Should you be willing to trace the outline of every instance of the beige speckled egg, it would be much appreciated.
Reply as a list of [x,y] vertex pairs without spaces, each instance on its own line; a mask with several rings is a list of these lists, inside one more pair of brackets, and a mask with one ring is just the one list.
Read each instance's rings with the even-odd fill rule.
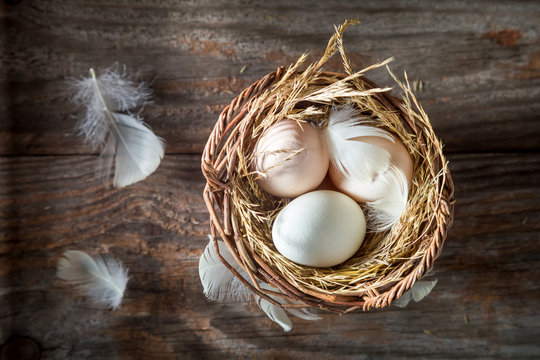
[[288,259],[299,264],[314,267],[328,267],[337,265],[344,262],[355,254],[363,242],[366,230],[366,222],[362,209],[355,201],[346,195],[339,192],[327,190],[317,190],[305,194],[298,197],[285,206],[280,212],[273,223],[272,236],[274,244],[279,252]]
[[256,171],[263,174],[257,181],[258,185],[267,192],[275,196],[292,198],[315,189],[323,180],[327,172],[329,164],[329,157],[324,143],[321,138],[319,129],[308,123],[300,123],[290,120],[283,120],[270,127],[261,137],[257,143],[254,152],[255,156],[254,167]]
[[[387,191],[387,183],[380,177],[376,178],[371,181],[360,181],[331,168],[329,174],[333,184],[342,192],[348,195],[359,202],[364,202],[373,201],[379,199],[385,195]],[[413,173],[413,161],[406,148],[397,138],[394,143],[387,139],[379,137],[361,137],[356,139],[386,149],[390,154],[390,162],[395,165],[405,173],[409,186]]]

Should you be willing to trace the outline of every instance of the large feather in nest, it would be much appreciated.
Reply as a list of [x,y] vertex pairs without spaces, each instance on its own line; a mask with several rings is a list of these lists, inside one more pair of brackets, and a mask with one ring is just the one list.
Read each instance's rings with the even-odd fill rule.
[[372,180],[388,168],[390,160],[390,153],[383,148],[360,141],[355,139],[361,137],[375,136],[382,137],[394,142],[393,137],[387,132],[383,130],[369,125],[368,119],[359,117],[355,108],[349,105],[333,106],[330,115],[325,125],[322,130],[322,134],[326,141],[330,155],[330,171],[339,171],[343,174],[362,181]]
[[332,107],[326,126],[323,130],[323,135],[326,139],[330,153],[330,163],[329,172],[331,177],[345,177],[350,184],[359,189],[366,187],[371,188],[375,182],[382,182],[384,190],[376,200],[367,202],[367,206],[369,210],[368,217],[368,227],[375,231],[382,231],[387,230],[398,221],[406,206],[408,194],[408,183],[405,173],[391,162],[391,155],[385,148],[362,141],[363,138],[380,137],[395,142],[394,138],[386,131],[369,125],[369,119],[359,117],[355,108],[351,104]]
[[366,203],[369,210],[368,217],[368,226],[375,231],[384,231],[390,229],[400,218],[406,208],[408,195],[408,185],[407,178],[403,170],[396,166],[391,164],[385,172],[379,175],[378,181],[383,181],[385,192],[381,198]]

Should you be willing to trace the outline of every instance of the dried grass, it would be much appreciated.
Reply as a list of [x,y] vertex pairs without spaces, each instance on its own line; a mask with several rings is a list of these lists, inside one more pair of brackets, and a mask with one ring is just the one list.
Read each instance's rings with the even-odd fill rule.
[[[304,54],[296,63],[269,80],[262,79],[255,89],[246,89],[223,113],[210,138],[203,156],[203,171],[208,180],[205,197],[212,219],[212,232],[219,234],[251,277],[276,285],[289,298],[304,304],[334,311],[351,311],[361,306],[365,308],[385,306],[398,297],[429,269],[440,251],[453,215],[453,187],[440,142],[433,132],[428,117],[414,96],[406,76],[404,83],[398,80],[388,66],[390,59],[357,72],[353,72],[343,46],[342,35],[346,27],[355,22],[347,22],[336,29],[322,58],[302,71],[299,70],[307,58]],[[262,191],[255,181],[260,174],[254,173],[251,166],[256,142],[268,127],[285,118],[322,124],[327,117],[332,104],[353,103],[363,114],[372,117],[374,125],[389,131],[403,142],[413,158],[415,170],[406,211],[399,222],[388,231],[368,234],[357,254],[346,262],[332,268],[315,268],[298,265],[283,257],[274,247],[271,237],[272,222],[286,202]],[[362,76],[368,71],[385,67],[404,93],[400,103],[388,94],[390,88],[378,88]],[[325,72],[321,68],[329,58],[339,52],[342,59],[345,74]],[[254,290],[264,295],[268,293],[255,285]]]

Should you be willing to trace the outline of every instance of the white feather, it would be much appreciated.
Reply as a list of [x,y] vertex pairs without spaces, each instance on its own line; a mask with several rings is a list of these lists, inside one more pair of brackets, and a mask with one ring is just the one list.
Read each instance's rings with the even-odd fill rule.
[[392,302],[392,305],[399,307],[406,307],[411,300],[418,302],[420,301],[430,293],[437,283],[438,279],[433,280],[429,280],[419,281],[410,289],[404,293],[403,293],[401,297],[396,300]]
[[155,171],[164,155],[164,148],[162,140],[155,135],[148,127],[138,119],[124,114],[115,113],[116,124],[111,129],[111,135],[108,141],[112,142],[112,147],[116,149],[115,170],[114,180],[113,184],[117,187],[123,187],[142,180]]
[[282,327],[284,331],[289,332],[292,328],[292,323],[290,319],[283,308],[279,307],[264,299],[258,296],[257,296],[255,300],[257,304],[264,313],[273,321]]
[[121,302],[128,280],[127,269],[119,262],[110,257],[101,258],[100,256],[93,258],[84,252],[80,251],[66,251],[63,255],[64,257],[59,260],[57,268],[57,276],[76,285],[82,290],[94,301],[100,303],[105,303],[113,309],[117,309]]
[[[292,323],[288,317],[287,312],[301,319],[313,321],[322,319],[310,309],[302,308],[297,309],[295,308],[281,308],[257,296],[256,301],[259,306],[272,320],[280,325],[286,331],[290,331],[292,327]],[[273,299],[281,304],[291,304],[293,301],[288,301],[282,297],[273,295],[268,295]],[[266,283],[260,283],[260,287],[264,289],[276,291],[276,289]],[[287,324],[291,323],[291,327],[288,328]],[[277,317],[277,321],[272,318]],[[281,312],[277,309],[283,310]],[[269,315],[270,312],[272,316]]]
[[[312,321],[320,320],[322,318],[309,309],[303,308],[298,309],[292,308],[283,308],[275,305],[259,296],[255,296],[255,300],[257,304],[266,315],[273,321],[282,327],[284,331],[289,332],[292,328],[292,322],[287,313],[288,313],[302,319]],[[269,295],[270,297],[282,304],[288,303],[292,303],[278,296]]]
[[[204,292],[208,299],[223,302],[246,302],[250,300],[254,297],[257,304],[270,319],[278,324],[286,331],[292,330],[292,323],[287,314],[287,312],[299,318],[307,320],[319,320],[321,318],[308,309],[284,309],[252,293],[249,288],[238,279],[232,273],[219,259],[215,251],[212,238],[210,236],[210,240],[205,249],[199,261],[199,275],[203,286]],[[249,279],[246,273],[237,263],[224,242],[218,241],[219,252],[224,259],[239,272],[244,279]],[[282,304],[289,303],[293,303],[278,296],[269,295],[275,300]],[[259,283],[260,287],[264,289],[276,291],[273,287],[265,283]]]
[[412,292],[409,290],[402,294],[398,299],[393,301],[392,304],[393,305],[397,307],[403,308],[407,306],[411,300],[412,298]]
[[297,309],[293,308],[285,308],[287,312],[299,318],[306,320],[314,321],[323,319],[319,315],[315,314],[311,309],[307,308],[301,308]]
[[357,115],[357,111],[350,105],[336,106],[332,108],[327,123],[322,132],[327,144],[330,155],[331,166],[335,168],[344,174],[362,181],[372,180],[379,174],[386,170],[390,161],[390,153],[383,148],[366,143],[355,139],[355,138],[367,136],[376,136],[385,138],[394,142],[393,137],[387,132],[381,129],[368,125],[367,118],[362,118]]
[[368,213],[368,226],[375,231],[384,231],[392,227],[400,218],[407,205],[408,191],[408,182],[405,174],[401,169],[391,163],[387,170],[383,173],[379,175],[381,177],[375,181],[383,181],[385,185],[384,195],[375,201],[367,202],[367,206],[370,211]]
[[90,69],[90,77],[79,81],[75,84],[77,91],[73,98],[75,102],[86,107],[85,116],[77,123],[77,129],[94,148],[101,150],[102,160],[100,164],[102,172],[108,175],[114,161],[115,169],[114,186],[123,187],[144,179],[158,167],[164,154],[164,145],[162,139],[158,138],[137,116],[123,114],[119,112],[127,112],[131,109],[149,103],[150,92],[144,83],[137,85],[128,78],[126,70],[116,65],[104,71],[102,75],[97,77],[93,69]]
[[433,279],[435,280],[427,281],[420,281],[416,284],[415,284],[411,290],[412,290],[412,296],[414,301],[417,302],[421,301],[423,298],[430,294],[433,289],[437,283],[439,279]]
[[[199,260],[199,274],[205,295],[209,300],[223,302],[237,302],[249,300],[251,297],[251,292],[248,287],[243,284],[220,260],[214,248],[213,240],[211,238]],[[241,270],[232,255],[224,242],[218,241],[219,252],[224,259],[237,270]]]

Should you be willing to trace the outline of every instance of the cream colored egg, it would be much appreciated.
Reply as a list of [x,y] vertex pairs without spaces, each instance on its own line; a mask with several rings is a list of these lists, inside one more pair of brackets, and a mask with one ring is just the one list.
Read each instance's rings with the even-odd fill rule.
[[278,251],[288,259],[299,264],[314,267],[328,267],[338,265],[353,256],[361,246],[366,232],[366,222],[362,209],[355,201],[346,195],[339,192],[327,190],[318,190],[299,196],[284,207],[275,219],[272,230],[273,241]]
[[[350,196],[358,202],[363,202],[374,201],[383,197],[388,191],[388,184],[384,181],[384,177],[378,177],[370,181],[360,181],[333,168],[331,165],[329,175],[334,185],[341,191]],[[391,163],[404,172],[406,178],[409,185],[413,174],[413,164],[412,159],[404,145],[397,139],[393,142],[387,139],[380,137],[362,137],[355,139],[386,149],[390,154],[390,159]]]
[[329,157],[324,144],[321,138],[319,129],[307,123],[300,123],[290,120],[283,120],[269,128],[261,137],[254,150],[255,157],[254,166],[255,170],[264,175],[256,181],[263,190],[275,196],[282,197],[295,197],[315,189],[323,180],[327,172],[329,164]]

